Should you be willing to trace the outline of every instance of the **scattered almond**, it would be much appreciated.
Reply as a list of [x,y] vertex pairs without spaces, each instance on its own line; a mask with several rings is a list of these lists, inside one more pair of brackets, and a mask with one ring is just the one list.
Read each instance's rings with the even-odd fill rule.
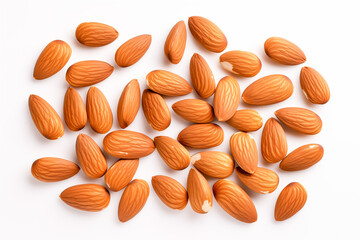
[[318,144],[307,144],[296,149],[286,156],[279,166],[282,169],[288,171],[294,171],[303,170],[308,168],[312,166],[321,160],[323,156],[324,152],[324,150],[322,146]]
[[165,55],[171,63],[176,64],[180,62],[183,56],[185,50],[187,34],[186,31],[186,27],[184,21],[179,21],[170,31],[165,43],[164,47],[164,51]]
[[220,59],[220,63],[223,68],[228,71],[235,74],[245,77],[252,77],[256,75],[260,72],[262,65],[262,64],[259,58],[254,54],[250,52],[235,50],[221,54]]
[[300,81],[301,87],[307,99],[311,102],[315,104],[324,104],[328,102],[330,98],[330,92],[329,87],[327,83],[320,73],[318,72],[314,69],[310,67],[303,67],[301,70],[300,77]]
[[258,167],[254,173],[250,174],[242,170],[241,168],[237,167],[236,169],[236,173],[240,180],[250,189],[254,191],[262,194],[271,193],[277,189],[279,182],[279,178],[277,174],[273,171],[269,169]]
[[262,127],[263,123],[262,117],[260,115],[257,111],[249,109],[245,109],[241,110],[237,110],[233,116],[227,121],[228,124],[237,129],[245,132],[256,131]]
[[117,31],[112,27],[108,25],[96,22],[84,22],[79,25],[76,30],[75,34],[78,41],[83,44],[90,47],[97,47],[104,46],[113,42],[118,36],[119,35]]
[[306,57],[302,50],[297,46],[293,43],[283,38],[277,37],[272,37],[268,39],[267,39],[264,45],[265,53],[272,59],[282,64],[289,65],[297,65],[305,62],[306,61]]
[[125,87],[121,95],[118,103],[117,114],[118,121],[121,128],[127,128],[134,120],[136,116],[140,106],[140,102],[141,96],[139,83],[137,79],[132,79]]
[[215,80],[212,72],[209,66],[205,60],[200,54],[196,53],[194,53],[191,59],[190,64],[190,72],[192,83],[193,86],[195,90],[201,98],[208,98],[214,94],[215,90]]
[[63,110],[64,116],[65,121],[69,129],[73,131],[78,131],[84,128],[87,122],[87,117],[86,108],[84,103],[79,93],[73,88],[69,87],[65,95],[64,100]]
[[255,140],[254,139],[250,134],[243,132],[238,132],[234,134],[233,134],[231,138],[230,139],[230,148],[233,156],[235,160],[242,169],[246,172],[252,174],[256,171],[258,163],[258,154]]
[[196,123],[209,123],[213,121],[215,117],[213,109],[211,105],[205,101],[198,99],[184,99],[173,104],[172,107],[175,113],[176,113],[181,117],[186,120],[189,121]]
[[139,159],[121,159],[123,160],[119,160],[112,165],[107,171],[104,177],[105,182],[108,188],[113,191],[119,191],[128,185],[133,178],[135,174],[139,164]]
[[228,177],[233,173],[234,169],[234,161],[232,157],[228,154],[222,152],[216,151],[206,151],[204,152],[200,152],[196,154],[191,157],[191,161],[195,168],[205,175],[216,178],[224,178]]

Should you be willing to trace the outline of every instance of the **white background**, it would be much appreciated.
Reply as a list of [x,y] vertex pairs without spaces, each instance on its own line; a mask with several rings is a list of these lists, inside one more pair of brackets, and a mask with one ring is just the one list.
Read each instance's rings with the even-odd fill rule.
[[[360,85],[359,72],[360,40],[359,31],[360,15],[355,1],[153,1],[44,1],[1,1],[0,100],[1,179],[0,184],[0,239],[9,239],[165,239],[293,239],[359,239],[360,194],[359,189],[359,91]],[[43,183],[33,178],[30,172],[32,162],[38,158],[48,156],[60,157],[76,161],[75,142],[78,132],[71,132],[66,128],[64,137],[55,141],[50,141],[41,136],[33,124],[28,109],[27,103],[29,94],[38,94],[49,102],[63,119],[62,109],[63,97],[68,86],[65,80],[66,69],[75,62],[88,59],[104,60],[115,66],[115,71],[108,79],[96,86],[103,91],[113,109],[114,121],[113,130],[119,129],[116,117],[117,102],[124,86],[132,79],[138,78],[143,91],[146,87],[145,77],[148,72],[157,69],[167,69],[189,79],[189,60],[195,51],[206,57],[217,81],[228,73],[221,69],[218,63],[219,54],[208,52],[195,42],[189,31],[185,55],[178,65],[169,64],[163,53],[163,45],[169,31],[178,20],[185,20],[194,15],[199,15],[211,19],[224,31],[229,43],[226,51],[239,49],[253,52],[259,56],[263,64],[261,72],[254,78],[237,78],[242,91],[255,80],[263,76],[276,73],[284,74],[292,78],[295,88],[293,96],[284,102],[270,106],[253,108],[260,112],[265,122],[277,108],[289,106],[307,107],[317,112],[323,120],[323,130],[316,136],[305,136],[286,129],[290,151],[306,143],[318,143],[324,146],[325,154],[322,161],[310,169],[299,172],[284,172],[279,170],[277,164],[269,165],[260,157],[259,164],[274,170],[280,175],[280,185],[274,193],[267,195],[257,194],[245,188],[255,203],[258,213],[258,222],[251,224],[245,224],[234,219],[222,210],[215,200],[213,208],[207,215],[194,214],[189,204],[182,212],[167,208],[158,198],[152,189],[145,207],[137,216],[127,223],[120,223],[117,218],[117,208],[122,192],[112,192],[110,205],[102,212],[94,213],[84,212],[67,206],[58,197],[62,190],[72,185],[84,183],[103,183],[103,179],[91,180],[81,172],[72,178],[58,183]],[[281,36],[294,42],[302,48],[308,59],[304,65],[314,67],[326,78],[331,90],[331,101],[323,106],[308,104],[299,87],[299,73],[302,66],[284,66],[274,63],[264,54],[263,43],[270,36]],[[73,53],[67,65],[59,73],[43,81],[37,81],[32,78],[33,67],[39,54],[48,43],[56,39],[63,39],[71,45]],[[308,191],[308,200],[304,208],[292,218],[283,222],[274,222],[273,213],[276,199],[282,188],[292,181],[300,181]],[[119,33],[118,39],[110,45],[99,48],[91,48],[80,45],[73,36],[77,25],[85,21],[99,21],[115,27]],[[125,69],[117,67],[114,60],[115,51],[124,41],[144,33],[152,34],[153,41],[146,55],[135,65]],[[188,170],[174,171],[168,168],[156,152],[142,159],[135,177],[150,181],[152,175],[163,174],[173,177],[185,185]],[[162,132],[153,131],[147,123],[141,108],[136,118],[128,129],[140,131],[150,136],[167,135],[176,138],[178,132],[190,124],[179,117],[171,110],[172,122],[169,128]],[[222,145],[213,149],[229,152],[229,138],[236,130],[220,122],[225,132],[225,140]],[[95,134],[88,125],[81,132],[91,135],[102,148],[103,135]],[[182,98],[197,98],[197,94],[193,93],[183,97],[165,98],[169,106]],[[259,144],[262,130],[252,133]],[[81,88],[80,92],[84,100],[88,88]],[[116,159],[106,154],[110,166]],[[229,178],[243,186],[234,174]],[[241,102],[239,109],[250,107]],[[211,187],[216,179],[209,179]]]

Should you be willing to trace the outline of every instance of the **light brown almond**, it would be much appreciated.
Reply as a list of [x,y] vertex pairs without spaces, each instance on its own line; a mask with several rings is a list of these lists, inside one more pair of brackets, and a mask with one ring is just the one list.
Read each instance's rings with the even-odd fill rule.
[[212,72],[209,66],[204,58],[199,54],[198,53],[194,53],[191,59],[190,64],[190,72],[192,83],[193,86],[195,90],[201,98],[208,98],[214,94],[215,90],[215,80]]
[[233,134],[231,138],[230,139],[230,148],[233,156],[235,160],[242,169],[246,172],[252,174],[256,171],[258,163],[258,154],[255,140],[254,139],[250,134],[243,132],[238,132],[234,134]]
[[250,174],[242,170],[241,168],[237,167],[236,169],[236,173],[240,180],[250,189],[256,192],[263,194],[271,193],[277,189],[279,182],[279,178],[277,174],[273,171],[269,169],[258,167],[254,173]]
[[134,64],[140,60],[145,54],[150,46],[152,39],[151,35],[145,34],[144,35],[140,35],[129,40],[120,46],[116,52],[115,56],[115,60],[118,66],[123,67],[128,67]]
[[233,116],[227,121],[228,124],[237,129],[245,132],[256,131],[261,128],[263,124],[263,120],[261,116],[257,111],[249,109],[245,109],[241,110],[237,110]]
[[209,123],[213,121],[215,117],[213,109],[211,105],[205,101],[198,99],[184,99],[173,104],[172,107],[175,113],[176,113],[181,117],[186,120],[189,121],[196,123]]
[[311,102],[315,104],[324,104],[328,102],[330,98],[330,92],[329,87],[326,81],[319,72],[318,72],[314,69],[310,67],[303,67],[301,70],[300,77],[300,81],[301,87],[307,99]]
[[123,160],[119,160],[112,165],[107,171],[104,177],[104,178],[106,185],[110,190],[115,191],[119,191],[128,185],[133,178],[135,174],[139,164],[139,159],[121,159]]
[[204,152],[200,152],[196,154],[191,157],[191,161],[195,168],[205,175],[216,178],[224,178],[228,177],[233,173],[234,167],[234,161],[232,157],[228,154],[222,152],[214,151],[206,151]]
[[264,45],[265,53],[273,60],[282,64],[289,65],[297,65],[305,62],[306,61],[306,57],[302,50],[297,46],[293,43],[283,38],[277,37],[272,37],[268,39],[267,39]]
[[287,155],[284,159],[280,164],[279,167],[284,170],[289,171],[294,171],[303,170],[308,168],[312,166],[321,160],[323,156],[324,152],[324,150],[322,146],[318,144],[307,144],[296,149]]
[[83,44],[90,47],[97,47],[104,46],[113,42],[118,36],[119,35],[115,28],[105,24],[96,22],[84,22],[79,25],[76,30],[75,34],[78,41]]
[[69,129],[73,131],[78,131],[84,128],[87,122],[87,117],[86,108],[84,103],[79,93],[73,88],[69,87],[65,95],[64,100],[63,110],[64,116],[65,121]]
[[234,50],[225,53],[220,56],[219,60],[222,67],[226,70],[232,73],[245,77],[252,77],[256,75],[260,72],[262,65],[262,64],[259,58],[253,53],[245,51]]
[[126,128],[132,123],[136,116],[138,112],[140,105],[141,95],[140,91],[140,87],[137,79],[133,79],[127,84],[123,90],[118,103],[117,114],[118,121],[121,128]]
[[186,31],[186,27],[184,21],[179,21],[171,30],[168,35],[164,46],[164,51],[165,55],[170,62],[174,64],[178,64],[181,60],[183,56],[185,50],[187,34]]

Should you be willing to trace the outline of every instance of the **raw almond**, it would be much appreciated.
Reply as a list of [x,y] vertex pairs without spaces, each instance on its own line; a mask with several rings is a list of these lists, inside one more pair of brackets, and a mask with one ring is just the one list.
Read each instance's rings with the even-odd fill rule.
[[242,98],[245,103],[253,105],[267,105],[276,103],[281,102],[287,99],[292,95],[293,91],[293,85],[290,79],[284,75],[278,74],[266,76],[257,80],[248,86],[243,93]]
[[144,55],[147,51],[150,46],[152,39],[151,35],[145,34],[144,35],[140,35],[129,40],[120,46],[116,52],[115,56],[115,60],[118,66],[123,67],[128,67],[134,64],[140,60]]
[[31,170],[32,175],[37,179],[41,181],[48,182],[54,182],[64,180],[69,178],[73,176],[78,173],[80,169],[78,165],[73,162],[64,159],[52,157],[41,158],[36,160],[32,165]]
[[324,104],[328,102],[330,98],[330,92],[329,87],[327,83],[320,73],[318,72],[314,69],[310,67],[303,67],[301,70],[300,77],[300,81],[301,87],[307,99],[311,102],[315,104]]
[[140,91],[140,87],[137,79],[132,79],[125,87],[121,95],[118,103],[117,114],[118,121],[121,128],[126,128],[132,123],[136,116],[138,112],[140,105],[140,98],[141,100]]
[[166,136],[158,136],[154,138],[154,142],[157,149],[160,155],[166,164],[171,168],[175,170],[181,170],[187,168],[190,163],[190,155],[187,149],[183,146],[177,141],[176,140]]
[[263,194],[270,193],[274,191],[275,191],[278,186],[279,182],[279,178],[277,174],[273,171],[269,169],[258,167],[254,173],[250,174],[242,170],[241,168],[237,167],[236,169],[236,173],[240,180],[250,189],[256,192]]
[[191,157],[191,161],[195,168],[204,174],[211,177],[218,178],[224,178],[228,177],[233,173],[234,167],[234,161],[232,157],[228,154],[222,152],[214,151],[207,151],[203,152],[200,152],[196,154]]
[[113,42],[118,36],[119,35],[117,31],[112,27],[108,25],[96,22],[84,22],[79,25],[76,30],[75,34],[78,41],[83,44],[90,47],[97,47],[104,46]]
[[196,123],[209,123],[213,121],[215,117],[213,109],[211,105],[205,101],[198,99],[184,99],[173,104],[172,107],[175,113],[176,113],[181,117],[186,120],[189,121]]
[[228,71],[235,74],[245,77],[252,77],[256,75],[260,72],[262,65],[262,64],[259,58],[254,54],[250,52],[235,50],[224,53],[220,57],[220,63],[223,68]]
[[254,139],[250,134],[243,132],[238,132],[234,134],[233,134],[231,138],[230,139],[230,148],[233,156],[235,160],[242,169],[246,172],[252,174],[256,171],[258,163],[258,154],[255,140]]
[[181,210],[185,208],[187,204],[188,200],[188,195],[186,190],[179,182],[172,178],[165,176],[162,175],[152,176],[152,185],[154,189],[155,192],[163,203],[169,207],[173,209]]
[[242,109],[244,110],[239,110],[235,112],[235,113],[227,122],[228,124],[237,129],[245,132],[256,131],[262,127],[263,123],[262,117],[261,116],[257,111],[249,109]]
[[112,165],[107,171],[104,177],[105,182],[108,188],[113,191],[119,191],[128,185],[133,178],[135,174],[139,164],[139,159],[121,159],[123,160],[119,160]]
[[87,122],[87,117],[86,108],[84,103],[79,93],[73,88],[69,87],[65,95],[63,108],[64,116],[65,121],[69,129],[73,131],[78,131],[84,128]]
[[251,199],[245,191],[239,186],[230,180],[225,179],[221,179],[216,182],[213,186],[213,190],[216,200],[221,207],[230,215],[236,219],[243,222],[248,223],[252,223],[257,221],[257,212],[255,207]]
[[265,53],[272,59],[282,64],[289,65],[297,65],[305,62],[306,61],[306,57],[302,50],[297,46],[293,43],[283,38],[277,37],[272,37],[268,39],[267,39],[264,45]]
[[38,58],[34,68],[33,77],[38,80],[41,80],[49,77],[55,74],[61,70],[65,66],[68,61],[70,57],[72,52],[71,48],[65,41],[59,40],[54,40],[47,45],[43,50]]
[[162,96],[148,89],[147,89],[143,91],[142,99],[142,103],[143,111],[147,121],[153,129],[158,131],[162,131],[169,127],[169,126],[171,122],[171,117],[169,109],[165,101],[162,97]]
[[169,33],[164,46],[164,51],[165,55],[170,62],[174,64],[176,64],[180,62],[183,56],[185,50],[187,34],[186,31],[186,27],[184,21],[179,21],[171,30]]
[[321,160],[323,156],[324,152],[324,150],[322,146],[318,144],[307,144],[296,149],[286,156],[279,166],[282,169],[288,171],[294,171],[303,170],[308,168],[312,166]]
[[30,112],[34,123],[39,131],[44,137],[48,139],[53,140],[57,139],[63,136],[64,132],[64,127],[62,122],[59,116],[56,111],[52,108],[50,104],[40,97],[32,94],[29,98],[28,103]]
[[261,149],[262,155],[265,160],[270,163],[275,163],[280,161],[285,158],[288,148],[286,136],[284,130],[280,124],[277,120],[273,118],[269,118],[265,125],[262,133],[261,142]]
[[190,72],[192,83],[193,86],[195,90],[201,98],[208,98],[214,94],[215,90],[215,80],[212,72],[209,66],[203,57],[197,53],[194,53],[191,59],[190,64]]

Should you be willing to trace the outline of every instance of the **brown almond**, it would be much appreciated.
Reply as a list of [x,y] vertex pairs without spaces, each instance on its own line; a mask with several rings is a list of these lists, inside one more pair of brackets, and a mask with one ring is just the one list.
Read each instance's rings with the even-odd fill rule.
[[177,114],[184,119],[195,123],[209,123],[213,121],[215,117],[213,109],[211,105],[205,101],[198,99],[185,99],[172,104],[172,108],[176,114]]
[[227,121],[228,124],[237,129],[245,132],[256,131],[261,128],[263,124],[263,120],[261,116],[257,111],[249,109],[245,109],[241,110],[237,110],[233,116]]
[[164,51],[165,55],[170,62],[174,64],[178,64],[181,60],[183,56],[185,50],[187,34],[186,31],[186,27],[184,21],[179,21],[171,30],[168,35],[164,46]]
[[289,65],[297,65],[305,62],[306,61],[306,57],[302,50],[297,46],[293,43],[283,38],[277,37],[272,37],[268,39],[267,39],[264,45],[265,53],[273,60],[282,64]]
[[303,170],[308,168],[312,166],[321,160],[323,156],[324,152],[324,150],[322,146],[318,144],[308,144],[300,147],[288,154],[280,164],[279,167],[284,170],[289,171],[294,171]]
[[234,167],[234,161],[232,157],[228,154],[222,152],[214,151],[203,151],[205,152],[200,152],[196,154],[191,157],[191,162],[197,170],[206,175],[211,177],[218,178],[224,178],[228,177],[233,173]]
[[279,182],[279,178],[277,174],[273,171],[269,169],[258,167],[254,173],[250,174],[242,170],[241,168],[237,167],[236,169],[236,173],[240,180],[250,189],[256,192],[263,194],[271,193],[277,189]]
[[190,64],[190,72],[192,83],[193,86],[195,90],[201,98],[208,98],[214,94],[215,90],[215,80],[212,72],[209,66],[204,58],[199,54],[198,53],[194,53],[191,59]]
[[115,191],[119,191],[128,185],[133,178],[135,174],[139,164],[139,159],[121,159],[123,160],[119,160],[112,165],[107,171],[104,177],[104,178],[106,185],[110,190]]
[[123,90],[118,103],[117,114],[118,121],[121,128],[127,128],[134,120],[138,112],[140,105],[141,96],[140,95],[140,87],[137,79],[133,79],[127,84]]
[[69,87],[65,95],[64,100],[63,110],[64,116],[65,121],[69,129],[73,131],[78,131],[84,128],[87,122],[87,117],[86,108],[84,103],[79,93],[73,88]]
[[151,35],[145,34],[144,35],[140,35],[129,40],[120,46],[116,52],[115,56],[115,60],[118,66],[123,67],[128,67],[134,64],[140,60],[145,54],[150,46],[152,39]]
[[301,70],[300,77],[300,81],[301,87],[307,99],[311,102],[315,104],[324,104],[328,102],[330,98],[330,92],[329,87],[326,81],[319,72],[318,72],[314,69],[310,67],[303,67]]
[[222,54],[219,59],[221,66],[226,70],[232,73],[245,77],[252,77],[256,75],[260,72],[262,65],[262,64],[259,58],[253,53],[245,51],[234,50]]
[[230,148],[233,156],[235,160],[242,169],[246,172],[252,174],[256,171],[258,163],[258,154],[255,140],[254,139],[250,134],[243,132],[238,132],[234,134],[233,134],[231,138],[230,139]]
[[90,47],[97,47],[104,46],[111,43],[116,40],[119,34],[118,33],[115,28],[105,24],[96,22],[84,22],[79,25],[76,30],[75,34],[78,41],[83,44]]

